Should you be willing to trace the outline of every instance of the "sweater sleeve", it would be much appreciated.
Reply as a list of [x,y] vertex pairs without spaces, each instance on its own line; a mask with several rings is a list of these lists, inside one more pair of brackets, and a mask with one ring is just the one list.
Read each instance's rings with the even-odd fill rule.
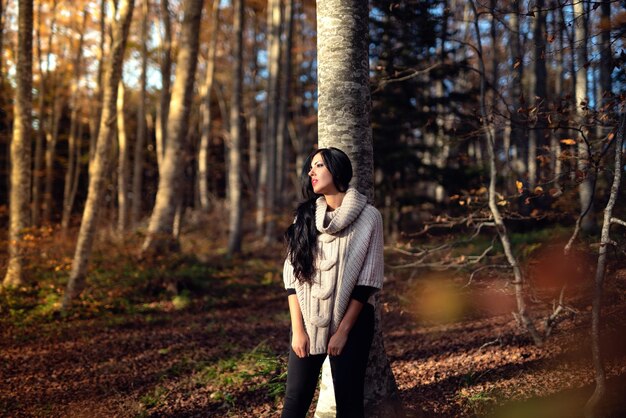
[[377,209],[372,207],[368,215],[372,216],[372,231],[365,260],[361,269],[356,285],[372,287],[378,289],[382,289],[383,285],[384,268],[383,245],[383,230],[382,217],[380,213]]
[[283,278],[285,290],[286,289],[296,288],[295,277],[293,271],[293,267],[289,260],[288,256],[285,260],[284,264],[283,273]]

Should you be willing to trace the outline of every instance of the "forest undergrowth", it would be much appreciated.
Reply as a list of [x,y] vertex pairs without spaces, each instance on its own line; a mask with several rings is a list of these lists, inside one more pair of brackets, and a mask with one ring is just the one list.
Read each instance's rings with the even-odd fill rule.
[[[147,260],[137,256],[142,237],[116,238],[113,232],[100,234],[84,290],[66,313],[58,310],[71,262],[71,239],[65,239],[54,229],[32,231],[28,283],[22,288],[0,292],[0,417],[78,417],[275,417],[280,409],[286,376],[289,316],[281,278],[283,250],[282,245],[266,246],[249,241],[242,256],[230,259],[224,256],[224,238],[193,227],[181,236],[181,253]],[[555,235],[543,232],[540,236],[514,235],[533,289],[531,308],[538,325],[551,308],[549,302],[568,276],[567,301],[568,309],[554,332],[542,347],[537,347],[513,319],[514,304],[508,269],[486,269],[468,282],[469,271],[438,271],[392,268],[408,261],[390,249],[386,251],[386,282],[382,297],[386,347],[404,404],[410,416],[439,417],[578,417],[593,387],[589,337],[590,291],[595,263],[593,245],[582,243],[572,264],[559,257],[557,243],[538,239]],[[604,333],[610,393],[605,408],[606,416],[625,416],[626,404],[622,398],[626,379],[626,264],[613,261],[607,275],[604,312]],[[455,250],[473,252],[482,248],[480,242]],[[487,262],[498,263],[497,256]]]

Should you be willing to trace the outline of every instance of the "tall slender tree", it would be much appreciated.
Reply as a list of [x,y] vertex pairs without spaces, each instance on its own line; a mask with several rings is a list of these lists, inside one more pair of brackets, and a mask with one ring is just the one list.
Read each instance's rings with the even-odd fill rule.
[[137,134],[134,146],[132,192],[130,222],[134,226],[138,224],[141,215],[142,207],[142,202],[144,163],[144,150],[146,142],[146,112],[147,80],[148,53],[149,29],[149,0],[143,0],[142,10],[141,33],[141,61],[140,88],[137,112]]
[[161,62],[160,66],[161,72],[161,90],[158,109],[155,134],[156,138],[156,147],[157,161],[160,171],[162,166],[165,150],[165,145],[171,93],[170,91],[171,85],[172,49],[172,32],[171,17],[169,7],[169,0],[160,0],[160,10],[161,18],[164,30],[164,35],[160,42],[161,56]]
[[23,237],[25,230],[30,224],[31,166],[32,97],[32,51],[33,29],[33,0],[21,0],[18,4],[18,46],[16,96],[14,108],[13,134],[11,142],[11,165],[10,176],[11,186],[9,198],[9,260],[6,274],[3,281],[3,286],[19,286],[23,281],[23,271],[25,259],[25,249]]
[[159,252],[165,248],[177,248],[177,240],[173,233],[177,206],[181,203],[181,179],[184,165],[183,158],[186,148],[189,119],[191,108],[199,46],[199,38],[203,0],[184,0],[184,14],[176,66],[175,80],[173,88],[167,125],[167,131],[164,154],[161,166],[159,170],[159,182],[155,205],[151,216],[147,235],[142,248],[143,252],[150,251]]
[[130,157],[129,154],[130,150],[128,138],[126,130],[125,111],[125,88],[123,80],[121,78],[118,85],[117,107],[117,127],[118,149],[117,191],[118,209],[118,218],[117,229],[118,233],[124,233],[128,227],[129,205],[128,206],[129,188]]
[[[318,141],[319,147],[335,146],[347,153],[353,164],[354,175],[352,184],[372,202],[374,193],[373,186],[373,156],[372,133],[370,125],[370,99],[368,45],[368,2],[346,2],[342,0],[324,0],[317,3],[318,105]],[[388,409],[396,405],[389,401],[397,399],[397,389],[384,348],[380,326],[380,307],[377,302],[375,334],[367,372],[365,392],[365,402],[371,406],[379,404]],[[332,381],[323,380],[316,412],[317,416],[334,413],[334,397]],[[329,362],[325,361],[323,374],[329,375]]]
[[68,308],[78,288],[82,286],[92,248],[101,201],[104,191],[104,186],[115,122],[117,96],[118,92],[118,84],[121,78],[125,49],[134,7],[134,0],[120,0],[113,15],[111,29],[111,42],[110,55],[106,61],[103,79],[103,106],[93,162],[90,166],[90,173],[88,192],[69,278],[62,304],[63,309]]
[[232,80],[232,96],[229,115],[230,125],[228,158],[228,193],[229,215],[229,237],[227,250],[229,255],[241,252],[242,230],[242,160],[241,156],[242,130],[242,116],[243,52],[244,8],[244,0],[233,0],[233,30],[235,34],[235,42],[233,50],[233,55],[235,62],[234,76]]
[[219,0],[213,0],[212,12],[211,16],[210,41],[207,60],[207,66],[205,80],[201,89],[201,98],[202,100],[200,112],[201,127],[200,131],[201,137],[198,152],[198,190],[200,206],[204,211],[208,210],[210,205],[209,196],[208,173],[208,157],[210,145],[210,136],[212,119],[211,108],[211,100],[213,87],[215,76],[215,63],[217,47],[217,43],[219,19]]

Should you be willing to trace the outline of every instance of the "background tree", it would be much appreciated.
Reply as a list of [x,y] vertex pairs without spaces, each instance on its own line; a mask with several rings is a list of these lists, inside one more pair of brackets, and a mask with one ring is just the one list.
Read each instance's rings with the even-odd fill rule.
[[11,186],[9,200],[10,204],[9,239],[8,245],[9,253],[9,259],[6,274],[3,281],[3,286],[14,287],[20,285],[23,281],[23,274],[25,259],[25,251],[24,236],[26,229],[30,224],[31,170],[32,98],[32,51],[33,29],[33,4],[32,0],[19,1],[18,21],[19,23],[16,98],[14,109],[13,136],[11,142]]
[[181,178],[183,167],[183,153],[186,147],[189,120],[198,54],[199,36],[203,2],[199,0],[185,0],[184,5],[184,16],[181,31],[181,39],[177,57],[175,78],[167,123],[167,134],[165,142],[165,150],[159,174],[159,184],[155,204],[148,228],[148,234],[143,244],[142,251],[160,251],[177,240],[173,237],[176,209],[182,199],[181,190]]
[[89,189],[79,232],[71,270],[62,305],[64,309],[68,308],[75,293],[81,286],[84,279],[96,229],[106,171],[108,163],[112,137],[114,130],[118,86],[121,76],[125,49],[134,6],[134,0],[120,0],[113,14],[111,26],[111,34],[110,55],[106,63],[103,81],[103,107],[93,163],[90,167]]

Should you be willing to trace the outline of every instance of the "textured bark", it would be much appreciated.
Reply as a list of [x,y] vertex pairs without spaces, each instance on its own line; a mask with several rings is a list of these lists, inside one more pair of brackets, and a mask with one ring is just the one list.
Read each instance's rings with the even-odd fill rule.
[[349,155],[353,164],[354,176],[352,183],[360,190],[364,191],[370,200],[373,196],[373,166],[372,135],[369,123],[370,99],[367,32],[368,28],[367,3],[332,0],[319,0],[317,4],[318,46],[318,139],[320,147],[332,145],[342,149]]
[[[582,127],[586,111],[585,109],[588,98],[587,79],[587,32],[586,28],[587,24],[587,19],[584,8],[585,1],[581,0],[573,3],[575,25],[574,32],[574,43],[576,46],[576,70],[574,99],[576,111]],[[596,231],[596,218],[594,210],[593,194],[594,182],[594,173],[590,163],[591,155],[588,145],[581,139],[578,143],[578,154],[577,167],[584,177],[579,186],[579,197],[581,208],[580,207],[582,217],[581,228],[584,232],[590,233]]]
[[10,150],[11,160],[9,206],[9,240],[8,244],[9,256],[7,271],[3,281],[3,286],[12,287],[22,284],[25,250],[22,236],[30,222],[31,172],[32,91],[32,51],[33,29],[33,0],[21,0],[18,5],[18,31],[16,99],[14,106],[14,115],[13,130]]
[[[339,148],[348,154],[353,164],[354,176],[352,184],[372,201],[373,197],[373,149],[371,128],[369,123],[370,101],[368,48],[368,2],[347,2],[340,0],[317,0],[318,53],[318,142],[320,148],[332,146]],[[397,388],[385,353],[380,325],[380,304],[377,303],[375,333],[368,366],[365,388],[367,412],[399,417]],[[332,384],[325,384],[320,394],[315,416],[321,417],[331,413],[334,405]],[[382,405],[382,409],[374,408],[375,404]]]
[[103,79],[103,106],[93,162],[90,167],[90,174],[87,198],[80,228],[71,270],[66,290],[62,304],[63,309],[68,308],[71,301],[77,291],[82,285],[86,272],[97,224],[98,214],[104,189],[105,177],[109,160],[112,135],[114,131],[118,85],[121,75],[125,48],[134,6],[134,0],[119,0],[119,18],[112,21],[111,29],[111,41],[110,56],[105,65],[105,71]]
[[125,90],[123,80],[120,80],[118,86],[118,92],[116,110],[117,108],[117,118],[118,157],[117,178],[118,219],[117,228],[118,232],[122,233],[126,231],[128,226],[128,221],[129,209],[128,202],[130,161],[129,156],[129,147],[124,114],[125,100]]
[[205,81],[201,89],[201,96],[202,100],[200,112],[201,124],[201,135],[198,153],[198,188],[200,205],[201,209],[207,211],[210,206],[208,178],[208,171],[211,124],[212,120],[211,107],[211,94],[213,89],[215,70],[215,63],[219,22],[219,0],[213,0],[211,20],[211,34],[207,60],[207,68]]
[[141,218],[142,209],[143,169],[144,163],[144,150],[146,142],[146,99],[148,52],[147,48],[149,23],[149,0],[143,0],[142,11],[141,36],[141,61],[140,88],[137,115],[137,134],[134,146],[132,192],[130,221],[135,227]]
[[183,155],[186,150],[187,137],[199,47],[199,37],[202,9],[202,0],[184,0],[184,16],[181,31],[180,45],[177,57],[175,80],[172,92],[165,144],[165,152],[159,172],[160,175],[155,205],[150,220],[147,236],[142,248],[142,252],[151,251],[159,252],[176,241],[173,235],[174,220],[177,206],[182,199],[181,180],[184,166]]
[[621,159],[625,133],[626,115],[621,115],[620,126],[616,135],[615,153],[613,175],[613,182],[610,190],[609,199],[605,208],[601,236],[598,259],[595,275],[593,300],[592,305],[592,328],[591,332],[592,340],[592,356],[596,383],[595,390],[585,406],[585,418],[592,418],[596,416],[596,409],[606,394],[606,376],[600,343],[601,311],[602,306],[603,286],[606,271],[607,255],[610,246],[615,244],[610,237],[610,228],[612,221],[613,212],[619,193],[621,179],[622,165]]
[[78,156],[80,149],[80,142],[79,135],[81,120],[80,95],[81,91],[79,85],[82,73],[82,60],[84,33],[88,15],[86,9],[83,13],[83,20],[74,61],[74,72],[71,86],[70,99],[71,116],[70,117],[70,129],[68,141],[68,162],[65,176],[63,200],[62,219],[61,225],[64,232],[68,229],[73,207],[75,193],[72,193],[76,178],[79,174],[79,170],[80,160]]
[[228,256],[241,252],[242,230],[242,181],[241,177],[242,163],[241,155],[242,129],[242,95],[243,73],[243,41],[244,19],[244,0],[233,0],[233,28],[235,35],[235,43],[233,47],[233,56],[235,60],[235,67],[232,82],[232,96],[229,117],[230,122],[228,172],[229,229]]
[[161,82],[162,86],[157,114],[156,133],[156,151],[158,167],[160,173],[163,162],[165,151],[165,143],[166,139],[169,110],[171,97],[170,93],[171,81],[172,53],[172,37],[171,18],[169,8],[169,0],[161,0],[160,5],[161,18],[163,23],[164,35],[160,45],[162,57],[161,58]]

